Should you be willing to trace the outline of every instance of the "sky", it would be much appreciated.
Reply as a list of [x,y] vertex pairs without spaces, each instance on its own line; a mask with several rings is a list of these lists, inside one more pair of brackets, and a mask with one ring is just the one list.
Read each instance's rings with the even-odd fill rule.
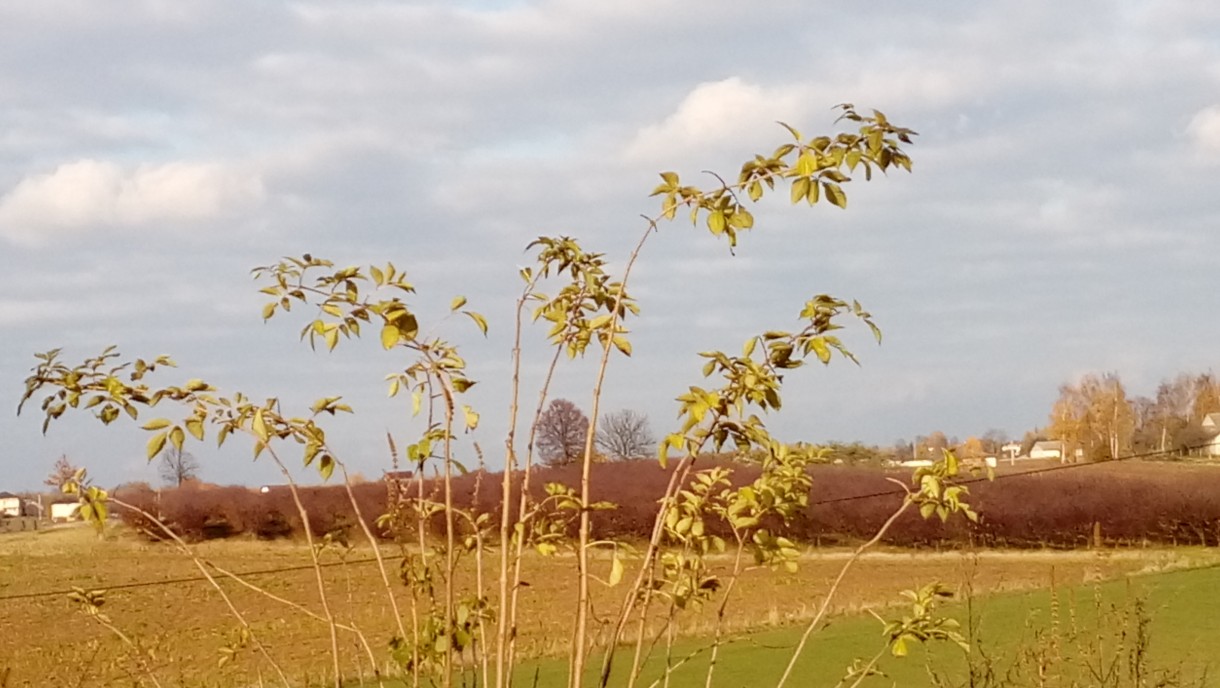
[[[788,376],[784,410],[767,421],[783,440],[892,442],[937,430],[963,438],[997,428],[1015,437],[1045,422],[1059,385],[1092,371],[1118,371],[1132,393],[1150,393],[1163,377],[1219,368],[1220,4],[1190,1],[1037,0],[842,3],[543,0],[539,2],[217,2],[213,0],[43,0],[0,3],[0,402],[0,490],[34,489],[62,454],[106,485],[158,478],[143,456],[147,433],[128,421],[104,428],[86,412],[66,416],[42,436],[38,404],[14,414],[35,353],[58,347],[74,362],[113,344],[128,358],[171,354],[181,367],[153,380],[172,385],[193,377],[298,411],[322,396],[342,395],[358,412],[326,426],[349,467],[371,479],[390,467],[385,434],[410,442],[422,427],[404,399],[387,399],[384,376],[408,363],[369,340],[316,352],[296,339],[306,317],[298,312],[265,323],[251,268],[308,252],[345,266],[391,261],[407,271],[424,324],[462,346],[478,384],[469,395],[483,422],[462,444],[465,457],[477,441],[491,467],[503,465],[513,311],[526,244],[539,235],[573,235],[620,267],[658,203],[647,195],[666,169],[702,185],[786,141],[782,120],[808,133],[835,131],[833,105],[849,101],[917,131],[913,173],[850,183],[848,209],[791,207],[781,193],[764,201],[736,251],[683,221],[664,225],[647,245],[630,283],[643,311],[632,325],[633,357],[612,359],[603,408],[645,412],[657,436],[675,430],[676,396],[701,380],[699,350],[737,349],[753,332],[794,326],[803,300],[821,292],[860,300],[886,334],[880,347],[859,327],[843,335],[862,363],[809,366]],[[212,442],[188,444],[208,482],[253,484],[282,481],[273,466],[236,439],[219,451]],[[594,366],[580,361],[560,367],[552,392],[589,408]],[[527,334],[523,392],[533,405],[547,354],[541,329]],[[461,294],[491,322],[487,339],[461,319],[444,319],[451,297]]]

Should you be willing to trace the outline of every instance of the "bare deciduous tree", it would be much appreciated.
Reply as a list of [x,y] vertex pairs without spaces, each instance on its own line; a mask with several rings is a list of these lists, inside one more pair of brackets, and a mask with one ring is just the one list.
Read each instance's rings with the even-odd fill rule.
[[160,462],[159,473],[162,480],[168,484],[181,487],[183,483],[197,478],[201,467],[193,455],[180,449],[170,446],[162,455]]
[[585,443],[589,425],[589,419],[574,403],[565,399],[554,399],[538,419],[537,448],[540,456],[545,463],[552,465],[562,465],[579,461],[583,456]]
[[650,455],[656,450],[656,442],[651,432],[647,417],[630,409],[625,409],[603,414],[597,430],[596,443],[599,449],[611,459],[624,460],[642,458]]
[[43,483],[57,489],[61,488],[66,482],[75,477],[78,468],[70,463],[66,455],[62,455],[55,463],[52,471]]

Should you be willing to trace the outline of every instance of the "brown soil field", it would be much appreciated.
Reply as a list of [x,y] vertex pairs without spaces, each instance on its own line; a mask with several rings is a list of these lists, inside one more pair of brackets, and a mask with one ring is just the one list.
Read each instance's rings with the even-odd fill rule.
[[[113,624],[149,653],[149,662],[168,685],[252,685],[271,677],[269,666],[248,649],[224,667],[217,667],[221,648],[231,641],[239,624],[206,581],[117,589],[121,585],[198,576],[194,563],[168,545],[152,543],[118,533],[101,540],[86,526],[0,536],[0,676],[9,669],[8,686],[43,685],[50,676],[73,676],[72,685],[85,686],[129,682],[130,656],[113,633],[72,605],[65,594],[10,599],[22,595],[71,589],[109,589],[103,609]],[[1109,552],[992,551],[939,553],[910,550],[881,551],[867,555],[851,573],[832,608],[839,614],[895,605],[899,591],[936,580],[957,588],[969,582],[977,593],[1070,584],[1208,562],[1220,558],[1203,549],[1132,549]],[[761,569],[747,572],[737,588],[726,625],[731,632],[782,625],[808,618],[848,555],[847,550],[809,550],[796,574]],[[270,652],[297,680],[324,675],[330,663],[326,625],[278,601],[226,579],[222,584]],[[540,656],[564,651],[570,634],[568,609],[575,597],[575,558],[528,556],[518,636],[524,656]],[[367,547],[347,552],[323,551],[323,560],[336,565],[323,570],[330,606],[337,620],[360,628],[379,662],[386,662],[386,646],[395,626],[375,564],[355,563],[371,556]],[[231,539],[201,543],[195,547],[201,557],[234,573],[309,564],[309,550],[299,543]],[[321,613],[317,583],[312,569],[252,576],[248,579],[278,597]],[[350,676],[369,675],[369,664],[353,633],[340,633],[341,650]],[[682,634],[704,634],[714,629],[715,605],[681,615]],[[609,619],[620,602],[622,588],[596,587],[596,618]],[[397,549],[386,546],[393,591],[405,616],[410,612],[410,593],[397,579]],[[494,555],[489,555],[484,579],[494,588]],[[463,576],[473,582],[472,566],[465,566]],[[717,560],[727,574],[731,561]]]

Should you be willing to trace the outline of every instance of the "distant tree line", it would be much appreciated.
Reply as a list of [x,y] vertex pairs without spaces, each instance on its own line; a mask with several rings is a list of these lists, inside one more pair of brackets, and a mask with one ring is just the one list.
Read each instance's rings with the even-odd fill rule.
[[1052,408],[1045,433],[1048,439],[1062,440],[1070,456],[1077,451],[1087,460],[1105,460],[1132,454],[1181,451],[1196,448],[1214,436],[1202,424],[1209,414],[1220,412],[1220,380],[1211,372],[1196,374],[1183,373],[1161,382],[1152,396],[1130,396],[1117,372],[1084,375],[1078,382],[1061,385],[1059,397]]

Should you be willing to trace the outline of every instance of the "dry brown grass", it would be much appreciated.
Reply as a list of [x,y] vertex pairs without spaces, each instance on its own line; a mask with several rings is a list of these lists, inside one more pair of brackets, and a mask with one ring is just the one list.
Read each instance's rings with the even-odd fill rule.
[[[984,552],[980,554],[895,551],[867,555],[843,589],[835,610],[845,612],[892,604],[898,591],[935,579],[955,584],[973,576],[975,590],[1020,589],[1047,585],[1052,575],[1065,585],[1208,557],[1202,551],[1136,550],[1105,554],[1081,552]],[[219,649],[229,641],[238,625],[206,582],[110,591],[104,609],[116,625],[154,651],[157,673],[170,685],[256,684],[259,668],[268,677],[269,671],[250,650],[224,669],[217,667]],[[170,547],[116,534],[101,542],[87,527],[0,536],[0,596],[77,587],[92,588],[197,575],[192,563]],[[11,667],[10,686],[41,685],[51,675],[78,677],[83,685],[105,685],[124,678],[131,666],[104,658],[122,655],[118,641],[93,621],[73,608],[63,595],[0,602],[0,669]],[[758,569],[745,574],[727,623],[732,631],[786,624],[807,617],[846,554],[838,550],[809,552],[795,576]],[[271,652],[298,678],[323,675],[329,664],[327,635],[322,624],[230,581],[224,584]],[[525,656],[562,652],[570,635],[568,607],[575,596],[573,557],[532,558],[527,561],[520,638]],[[394,625],[373,564],[350,564],[325,570],[338,620],[363,629],[380,659]],[[296,543],[229,540],[199,544],[198,554],[221,567],[241,571],[308,564],[308,549]],[[304,570],[256,577],[251,580],[279,596],[317,610],[319,606],[312,571]],[[683,615],[680,628],[684,634],[709,633],[715,620],[713,608]],[[371,672],[350,633],[343,637],[348,672],[354,677]],[[621,591],[599,588],[594,602],[599,618],[611,617]],[[410,604],[406,588],[394,587],[403,609]],[[369,552],[358,548],[346,556],[362,560]],[[325,552],[325,561],[341,561],[340,552]]]

